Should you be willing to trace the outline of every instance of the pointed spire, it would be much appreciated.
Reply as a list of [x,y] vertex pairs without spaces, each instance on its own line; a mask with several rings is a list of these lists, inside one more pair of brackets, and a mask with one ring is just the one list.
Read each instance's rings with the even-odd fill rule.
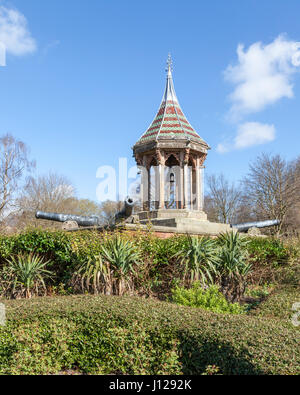
[[166,71],[168,75],[168,78],[172,78],[173,64],[171,55],[169,52],[167,62],[167,67]]
[[141,144],[160,140],[173,139],[190,141],[192,140],[208,147],[208,146],[192,127],[186,118],[182,111],[177,98],[174,87],[172,74],[173,66],[171,55],[169,54],[167,62],[167,66],[166,70],[167,74],[167,78],[166,85],[162,101],[157,114],[153,121],[149,127],[139,140],[137,144]]
[[167,73],[167,80],[165,92],[163,97],[163,101],[169,101],[178,102],[175,91],[173,81],[172,74],[173,68],[173,64],[171,56],[171,55],[169,52],[167,63],[167,67],[166,71]]

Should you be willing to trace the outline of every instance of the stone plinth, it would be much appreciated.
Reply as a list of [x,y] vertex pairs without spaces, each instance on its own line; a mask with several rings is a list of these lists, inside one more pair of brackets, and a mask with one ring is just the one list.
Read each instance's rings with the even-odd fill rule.
[[[166,238],[176,234],[204,235],[211,236],[215,236],[232,230],[229,225],[217,223],[213,223],[208,221],[198,221],[187,219],[173,219],[173,224],[170,219],[168,220],[158,220],[158,222],[152,224],[151,230],[160,236],[164,234]],[[125,229],[134,231],[135,230],[149,231],[149,226],[144,224],[125,224]]]
[[149,229],[149,222],[151,222],[152,230],[157,233],[166,233],[171,234],[175,233],[180,234],[205,235],[210,235],[214,236],[224,232],[227,232],[232,230],[229,224],[214,223],[207,220],[207,216],[205,212],[201,211],[177,210],[171,209],[173,210],[160,209],[162,210],[146,211],[138,213],[139,225],[131,224],[127,224],[125,228],[132,229],[140,227],[141,230]]
[[182,218],[186,218],[195,219],[199,221],[207,221],[207,216],[205,212],[203,211],[190,210],[178,209],[170,209],[172,210],[164,209],[158,209],[160,210],[148,211],[143,211],[138,213],[138,216],[141,222],[147,221],[150,219],[151,221],[155,219],[163,219]]

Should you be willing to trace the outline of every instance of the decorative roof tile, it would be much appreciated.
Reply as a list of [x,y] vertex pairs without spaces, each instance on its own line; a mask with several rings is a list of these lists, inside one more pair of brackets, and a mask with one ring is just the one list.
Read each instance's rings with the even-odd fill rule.
[[160,107],[156,116],[149,127],[136,144],[142,144],[143,142],[156,141],[161,138],[165,139],[169,137],[171,139],[183,139],[195,141],[207,145],[207,144],[192,127],[186,118],[181,109],[175,92],[172,75],[171,66],[171,60],[168,64],[167,78],[166,87]]

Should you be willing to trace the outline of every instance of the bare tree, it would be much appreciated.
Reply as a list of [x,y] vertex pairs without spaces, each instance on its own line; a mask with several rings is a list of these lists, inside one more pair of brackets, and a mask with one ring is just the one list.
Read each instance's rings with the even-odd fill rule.
[[123,206],[124,203],[120,201],[112,201],[108,200],[101,203],[100,207],[101,217],[103,224],[110,224],[114,221],[114,216],[118,211],[122,210]]
[[294,187],[294,202],[288,211],[287,214],[285,222],[286,222],[286,227],[289,233],[291,232],[294,233],[300,233],[300,157],[297,159],[291,164],[293,173],[294,173],[293,181]]
[[20,194],[16,202],[18,210],[12,218],[12,222],[19,228],[30,225],[33,226],[56,227],[59,225],[46,221],[39,221],[35,219],[35,213],[37,210],[54,212],[74,211],[74,202],[76,199],[74,195],[74,189],[72,185],[66,177],[53,173],[48,173],[50,174],[36,177],[28,177],[26,185]]
[[80,215],[101,215],[100,205],[88,199],[78,199],[75,195],[75,189],[69,180],[64,176],[53,173],[48,173],[50,174],[37,177],[29,177],[27,184],[22,193],[17,200],[19,212],[14,215],[11,220],[15,227],[21,228],[29,225],[34,226],[61,228],[61,224],[55,222],[35,219],[35,212],[38,210],[42,211]]
[[296,182],[296,164],[287,162],[278,155],[272,156],[264,153],[258,157],[250,166],[250,170],[243,182],[245,187],[245,191],[249,204],[254,212],[261,220],[266,219],[276,219],[280,220],[280,224],[275,230],[279,233],[285,224],[286,217],[288,213],[295,205],[299,200],[299,183]]
[[35,166],[35,162],[28,159],[28,149],[24,142],[16,139],[11,134],[7,134],[0,138],[0,218],[3,218],[4,214],[10,209],[13,204],[16,194],[19,189],[22,178],[26,172],[30,172]]
[[207,183],[209,190],[208,196],[206,196],[206,207],[213,217],[209,219],[225,223],[232,223],[236,216],[241,196],[241,190],[227,180],[223,174],[217,175],[211,175],[207,177]]
[[23,191],[18,200],[19,206],[23,211],[34,211],[38,210],[59,212],[69,206],[69,201],[74,198],[74,188],[68,179],[64,176],[54,173],[50,173],[46,175],[35,177],[30,177],[27,179],[27,183]]

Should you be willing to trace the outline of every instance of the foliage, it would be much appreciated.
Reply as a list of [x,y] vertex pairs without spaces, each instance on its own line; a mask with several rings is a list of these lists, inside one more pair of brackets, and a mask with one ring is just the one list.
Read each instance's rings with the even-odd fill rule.
[[38,229],[29,229],[21,233],[11,236],[0,236],[0,266],[5,264],[6,261],[10,256],[25,253],[33,253],[38,254],[51,261],[50,267],[55,272],[57,282],[66,282],[71,276],[75,266],[100,252],[101,246],[101,236],[96,232],[83,232],[70,233],[62,231],[58,231]]
[[119,234],[110,239],[108,239],[101,249],[101,254],[104,261],[106,262],[108,277],[113,279],[111,286],[114,294],[123,295],[126,290],[132,291],[134,287],[134,281],[133,279],[136,274],[135,270],[135,266],[139,265],[140,261],[140,253],[131,241],[122,239]]
[[194,237],[188,237],[188,242],[184,249],[180,250],[176,255],[180,260],[180,264],[182,265],[183,273],[183,280],[187,282],[190,286],[194,281],[199,281],[203,284],[213,283],[213,278],[216,273],[216,268],[218,257],[218,253],[215,242],[209,238],[201,237],[202,238]]
[[219,264],[217,269],[218,275],[218,280],[223,294],[225,295],[226,299],[232,302],[239,301],[244,294],[247,283],[247,277],[251,270],[251,264],[247,262],[247,254],[246,249],[247,241],[236,232],[228,232],[220,235],[218,238],[218,243],[220,247]]
[[40,256],[30,253],[28,254],[20,254],[7,260],[7,263],[1,273],[0,284],[0,294],[11,297],[20,297],[25,296],[25,298],[30,298],[34,295],[39,295],[42,288],[46,292],[45,280],[51,278],[53,273],[45,268],[49,265],[49,261],[44,262]]
[[79,265],[73,276],[71,283],[75,289],[78,282],[80,284],[80,288],[83,292],[87,292],[91,291],[95,294],[102,293],[105,295],[110,295],[112,292],[112,286],[111,275],[108,263],[103,262],[101,255],[98,255],[93,258],[89,258],[87,262],[84,262]]
[[294,328],[291,322],[291,318],[294,313],[292,309],[293,304],[300,301],[300,290],[299,286],[297,287],[287,286],[283,287],[279,285],[271,294],[268,298],[263,301],[256,309],[251,311],[251,315],[261,316],[270,318],[274,318],[274,317],[283,321],[290,326]]
[[274,266],[287,262],[289,258],[289,250],[283,243],[280,239],[276,238],[262,238],[256,237],[248,240],[247,248],[250,258],[252,262],[258,262],[261,264],[270,264]]
[[[20,254],[34,253],[50,261],[48,269],[56,275],[48,293],[57,292],[59,285],[64,284],[65,290],[69,289],[71,278],[75,283],[77,292],[90,292],[109,293],[109,286],[105,289],[100,287],[96,292],[91,275],[88,287],[87,283],[89,275],[85,276],[83,287],[79,277],[75,278],[74,274],[81,267],[83,272],[85,267],[87,272],[98,265],[97,257],[101,255],[104,265],[108,265],[108,260],[103,258],[102,250],[117,237],[129,245],[133,246],[138,253],[141,264],[133,264],[135,273],[131,273],[125,283],[126,292],[135,292],[141,295],[158,297],[164,299],[170,294],[170,290],[177,284],[183,286],[190,286],[194,280],[211,282],[210,278],[219,285],[226,279],[228,270],[238,266],[240,271],[247,263],[252,263],[252,271],[246,276],[240,276],[236,274],[232,277],[232,285],[240,287],[236,296],[241,296],[245,284],[263,284],[267,282],[297,284],[299,276],[299,239],[292,243],[273,241],[276,239],[238,237],[240,247],[236,248],[233,243],[234,239],[228,242],[223,237],[217,240],[179,235],[165,239],[160,239],[150,232],[145,233],[140,231],[132,233],[79,231],[73,232],[54,231],[37,229],[29,229],[19,234],[10,236],[0,236],[0,271],[10,257]],[[120,277],[121,271],[114,268],[114,275],[109,277],[111,282]],[[224,296],[227,288],[223,286]],[[113,269],[109,263],[109,271]],[[233,249],[236,253],[229,252]],[[236,264],[240,259],[240,265]],[[130,283],[126,285],[128,279]]]
[[133,297],[92,296],[86,295],[73,296],[49,297],[28,300],[4,301],[7,313],[7,325],[0,328],[0,374],[56,374],[71,369],[79,373],[98,374],[213,374],[300,374],[300,360],[299,337],[295,328],[290,328],[279,320],[261,317],[242,315],[217,314],[201,309],[195,309],[170,303]]
[[262,285],[253,285],[246,288],[245,294],[250,297],[257,298],[265,298],[271,293],[274,288],[274,284],[265,283]]
[[101,245],[100,254],[88,259],[88,261],[80,263],[73,277],[72,282],[75,286],[77,281],[81,283],[81,290],[86,291],[92,290],[96,294],[101,293],[108,295],[122,295],[128,291],[132,293],[134,289],[134,280],[137,274],[135,268],[140,262],[140,255],[136,247],[130,240],[123,239],[118,234],[108,239]]
[[208,289],[204,290],[199,282],[195,282],[190,290],[182,287],[177,287],[173,289],[172,294],[172,301],[176,303],[181,305],[199,308],[212,311],[218,313],[223,313],[240,314],[244,312],[244,310],[238,303],[232,304],[228,302],[224,296],[219,290],[218,286],[212,284]]

